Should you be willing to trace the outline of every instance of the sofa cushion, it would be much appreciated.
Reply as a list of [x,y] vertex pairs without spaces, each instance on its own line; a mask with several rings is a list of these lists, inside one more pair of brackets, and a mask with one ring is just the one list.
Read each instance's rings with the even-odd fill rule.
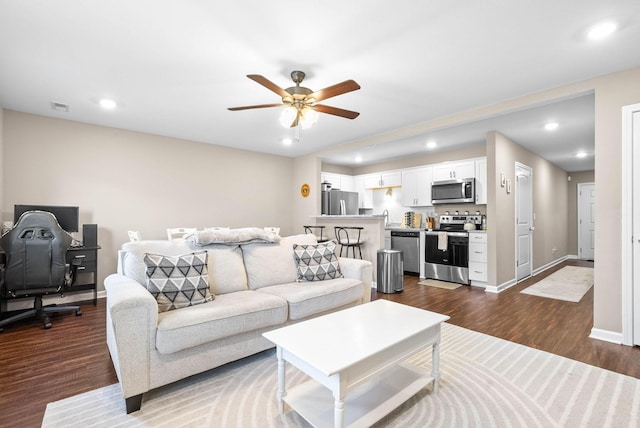
[[327,242],[309,245],[304,245],[294,244],[294,256],[297,266],[297,281],[321,281],[330,279],[341,278],[343,277],[339,264],[338,259],[335,254],[336,242],[332,240]]
[[268,286],[292,282],[296,281],[297,271],[293,251],[293,244],[313,244],[317,243],[315,236],[308,234],[303,234],[282,238],[278,244],[257,244],[259,243],[241,245],[249,288],[253,290]]
[[207,267],[207,251],[195,252],[178,256],[167,256],[147,253],[144,258],[146,269],[146,280],[147,290],[156,298],[159,312],[167,311],[204,303],[213,299],[209,289]]
[[211,292],[216,295],[224,294],[237,291],[243,291],[248,289],[247,282],[247,277],[244,265],[243,255],[240,246],[234,245],[210,245],[202,248],[206,248],[208,253],[208,265],[209,281]]
[[358,302],[362,299],[362,283],[359,279],[343,278],[307,283],[295,282],[260,288],[257,292],[280,297],[287,300],[289,307],[289,319],[294,320],[298,320],[346,305],[353,303]]
[[171,256],[175,256],[191,252],[201,251],[206,249],[208,253],[208,270],[210,290],[214,295],[224,294],[229,292],[247,290],[247,278],[241,248],[236,245],[211,245],[203,247],[185,242],[174,242],[166,240],[151,240],[147,241],[129,242],[123,244],[119,256],[119,267],[118,272],[144,285],[146,281],[146,267],[143,260],[145,253],[161,254]]
[[271,326],[278,326],[287,321],[287,302],[283,299],[274,295],[252,291],[240,291],[233,293],[218,295],[215,300],[200,305],[184,308],[178,311],[169,311],[158,314],[158,325],[156,337],[156,349],[163,354],[168,354],[231,336]]

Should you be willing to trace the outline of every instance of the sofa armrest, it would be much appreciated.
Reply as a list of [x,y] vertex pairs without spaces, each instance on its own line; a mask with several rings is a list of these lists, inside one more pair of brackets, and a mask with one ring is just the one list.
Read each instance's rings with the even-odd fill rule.
[[125,398],[131,397],[150,390],[150,354],[155,347],[155,341],[158,319],[158,309],[156,300],[146,289],[143,285],[132,279],[120,274],[112,274],[105,279],[104,284],[107,295],[106,323],[108,348]]
[[339,257],[339,265],[344,277],[358,279],[362,281],[363,289],[363,298],[362,303],[370,302],[371,298],[371,291],[373,275],[373,266],[371,262],[364,260],[349,258],[345,258]]

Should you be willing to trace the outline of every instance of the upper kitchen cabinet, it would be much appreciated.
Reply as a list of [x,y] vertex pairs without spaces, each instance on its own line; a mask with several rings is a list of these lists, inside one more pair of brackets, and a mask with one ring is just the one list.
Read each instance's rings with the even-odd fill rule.
[[416,167],[402,170],[402,205],[407,207],[414,206],[431,206],[431,186],[433,170],[432,166]]
[[341,190],[346,191],[355,191],[355,184],[353,176],[335,173],[325,172],[321,172],[321,182],[326,182],[331,183],[333,189]]
[[476,199],[476,204],[487,204],[487,159],[485,158],[475,159],[475,167],[476,171],[475,175]]
[[355,189],[358,193],[359,197],[359,208],[373,208],[373,191],[365,187],[365,175],[354,176]]
[[463,160],[465,161],[450,162],[439,164],[433,166],[433,181],[443,181],[448,180],[470,178],[475,177],[475,160]]
[[365,188],[370,189],[382,188],[391,187],[402,187],[402,175],[401,171],[386,171],[386,172],[367,174],[364,176],[365,182]]

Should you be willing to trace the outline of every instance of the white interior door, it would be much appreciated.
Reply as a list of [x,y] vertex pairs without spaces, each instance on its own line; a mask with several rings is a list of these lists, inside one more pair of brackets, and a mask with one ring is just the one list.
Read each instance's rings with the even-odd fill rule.
[[585,260],[594,260],[594,254],[595,244],[594,240],[595,232],[595,187],[594,183],[579,183],[578,189],[578,258]]
[[636,111],[633,115],[632,147],[633,167],[631,172],[633,176],[632,213],[632,226],[633,230],[632,235],[633,269],[632,275],[633,291],[633,343],[640,346],[640,247],[640,222],[635,220],[640,217],[640,173],[638,173],[640,166],[640,111]]
[[532,172],[531,168],[525,165],[517,163],[516,168],[515,198],[516,202],[516,260],[517,280],[531,276],[532,268],[532,234],[533,230],[532,215]]

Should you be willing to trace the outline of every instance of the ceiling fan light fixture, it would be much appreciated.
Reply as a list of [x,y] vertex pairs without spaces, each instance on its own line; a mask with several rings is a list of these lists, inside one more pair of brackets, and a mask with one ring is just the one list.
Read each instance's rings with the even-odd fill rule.
[[313,109],[309,108],[305,108],[301,110],[301,117],[300,124],[303,129],[308,129],[312,127],[317,122],[318,118],[318,113]]
[[298,109],[293,106],[287,106],[282,112],[279,119],[280,124],[286,128],[292,127],[291,126],[296,119],[298,113]]

